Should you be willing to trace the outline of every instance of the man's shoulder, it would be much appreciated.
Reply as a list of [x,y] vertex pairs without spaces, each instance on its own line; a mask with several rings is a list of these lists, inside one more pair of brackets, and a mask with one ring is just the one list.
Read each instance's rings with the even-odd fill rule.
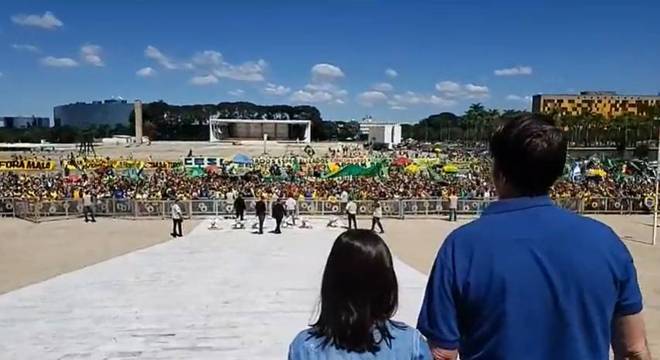
[[[540,221],[529,224],[530,223],[518,224],[521,226],[533,225],[535,232],[543,232],[547,230],[548,234],[557,232],[563,229],[568,229],[573,234],[579,237],[582,234],[589,234],[591,238],[597,238],[602,239],[603,237],[618,240],[618,237],[613,229],[606,224],[596,219],[581,215],[565,209],[555,206],[550,206],[543,209],[544,213],[538,220],[543,219],[548,221]],[[494,234],[495,232],[512,231],[506,221],[518,221],[508,213],[500,213],[483,216],[469,223],[463,225],[451,232],[448,238],[453,240],[481,238],[485,234]]]

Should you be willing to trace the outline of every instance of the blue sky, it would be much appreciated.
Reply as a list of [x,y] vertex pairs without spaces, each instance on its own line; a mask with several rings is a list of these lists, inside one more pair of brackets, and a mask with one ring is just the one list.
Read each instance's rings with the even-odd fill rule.
[[119,97],[149,101],[161,99],[174,104],[207,103],[244,100],[262,104],[310,104],[318,107],[326,120],[358,119],[368,114],[382,121],[416,121],[432,113],[447,111],[462,113],[470,103],[480,102],[489,107],[522,109],[529,108],[529,96],[536,93],[571,92],[582,90],[613,90],[623,93],[657,94],[660,87],[660,0],[558,0],[550,1],[464,0],[408,1],[364,0],[276,0],[204,1],[122,0],[112,1],[66,0],[2,0],[0,23],[0,115],[52,115],[52,106],[72,102]]

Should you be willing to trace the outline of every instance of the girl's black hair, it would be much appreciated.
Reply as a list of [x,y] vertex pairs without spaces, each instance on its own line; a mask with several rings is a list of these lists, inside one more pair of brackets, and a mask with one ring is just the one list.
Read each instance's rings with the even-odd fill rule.
[[311,332],[314,337],[323,339],[322,347],[330,345],[351,352],[378,352],[383,341],[390,347],[393,337],[389,330],[388,325],[398,306],[398,285],[390,251],[384,241],[374,232],[367,230],[347,230],[336,239],[328,257],[322,280],[319,318],[312,326]]

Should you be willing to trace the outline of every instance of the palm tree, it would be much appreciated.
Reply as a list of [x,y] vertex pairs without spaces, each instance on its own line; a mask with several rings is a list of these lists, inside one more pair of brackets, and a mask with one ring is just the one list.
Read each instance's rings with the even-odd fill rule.
[[[465,124],[467,132],[466,136],[472,140],[478,139],[480,134],[480,127],[482,127],[485,119],[487,115],[487,111],[481,103],[470,104],[470,106],[463,117]],[[473,136],[470,138],[470,130],[472,130]],[[479,129],[479,131],[474,131]]]

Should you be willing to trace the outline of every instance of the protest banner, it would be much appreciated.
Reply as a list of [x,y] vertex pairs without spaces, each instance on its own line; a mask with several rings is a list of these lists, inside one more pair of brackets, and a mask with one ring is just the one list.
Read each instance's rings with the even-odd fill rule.
[[183,159],[183,166],[187,168],[192,167],[198,167],[219,166],[224,164],[225,160],[221,158],[217,157],[187,157]]
[[44,171],[55,170],[56,166],[55,161],[39,160],[0,160],[0,171]]

